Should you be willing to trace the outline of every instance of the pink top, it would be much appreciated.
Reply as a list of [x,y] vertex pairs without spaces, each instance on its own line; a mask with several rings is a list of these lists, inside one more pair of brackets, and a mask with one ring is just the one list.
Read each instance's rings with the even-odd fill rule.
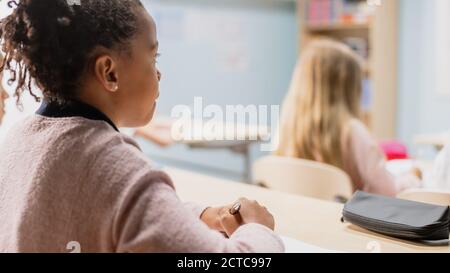
[[344,133],[343,144],[344,169],[349,175],[354,183],[355,189],[390,196],[395,196],[400,192],[408,188],[415,187],[419,187],[421,183],[417,177],[411,174],[406,174],[395,178],[386,168],[386,159],[378,143],[373,137],[365,125],[358,120],[354,119],[349,122],[347,133]]
[[209,229],[199,218],[202,208],[195,205],[182,203],[177,196],[171,179],[164,173],[154,169],[133,139],[117,132],[107,123],[78,117],[64,118],[49,118],[37,115],[24,120],[13,128],[0,148],[0,252],[69,252],[70,242],[79,242],[81,252],[282,252],[284,247],[280,237],[263,225],[251,224],[242,226],[227,240],[220,233]]

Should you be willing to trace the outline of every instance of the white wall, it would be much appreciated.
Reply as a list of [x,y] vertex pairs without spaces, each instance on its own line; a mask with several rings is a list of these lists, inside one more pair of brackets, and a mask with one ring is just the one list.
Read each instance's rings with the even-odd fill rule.
[[[443,35],[441,29],[449,34],[450,25],[437,25],[436,19],[438,7],[436,0],[402,0],[400,9],[399,66],[398,121],[398,137],[411,145],[415,135],[426,133],[439,133],[450,129],[450,96],[445,94],[445,85],[438,85],[438,74],[450,79],[450,71],[445,71],[444,66],[439,67],[442,56],[447,55],[450,49],[442,45]],[[445,14],[450,18],[450,10],[446,10]]]

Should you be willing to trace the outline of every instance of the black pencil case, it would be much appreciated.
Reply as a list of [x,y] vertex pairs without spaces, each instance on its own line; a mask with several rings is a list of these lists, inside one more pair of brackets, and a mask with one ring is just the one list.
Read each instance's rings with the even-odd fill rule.
[[354,195],[346,204],[343,211],[343,222],[348,222],[365,229],[388,236],[404,239],[418,241],[440,241],[449,239],[450,229],[450,207],[440,206],[386,197],[358,191]]

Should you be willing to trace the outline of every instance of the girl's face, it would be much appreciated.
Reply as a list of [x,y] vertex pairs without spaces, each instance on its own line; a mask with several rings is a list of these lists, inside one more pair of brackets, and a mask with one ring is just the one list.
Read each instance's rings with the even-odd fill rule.
[[125,127],[137,127],[146,125],[150,122],[154,114],[156,107],[156,101],[159,96],[159,82],[161,78],[161,74],[157,67],[158,47],[158,42],[156,32],[156,26],[152,18],[145,9],[139,8],[137,12],[139,18],[138,23],[138,32],[130,43],[130,54],[121,59],[118,71],[121,78],[119,79],[120,87],[117,93],[116,104],[120,108],[121,118],[120,126]]
[[[5,91],[0,81],[0,125],[1,124],[4,116],[6,112],[5,111],[5,102],[9,97],[8,93]],[[0,75],[0,80],[1,80],[2,77]]]

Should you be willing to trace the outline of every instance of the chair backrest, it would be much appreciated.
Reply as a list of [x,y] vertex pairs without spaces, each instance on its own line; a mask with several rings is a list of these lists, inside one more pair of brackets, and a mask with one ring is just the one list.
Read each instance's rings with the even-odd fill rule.
[[405,191],[401,193],[397,196],[398,198],[425,203],[444,206],[450,206],[450,192],[446,191],[425,190],[421,189],[411,189]]
[[300,195],[330,201],[335,201],[339,198],[350,198],[353,192],[353,185],[349,176],[343,171],[336,167],[325,164],[312,161],[292,158],[272,156],[268,156],[260,159],[255,162],[253,166],[253,176],[255,181],[264,185],[271,189]]

